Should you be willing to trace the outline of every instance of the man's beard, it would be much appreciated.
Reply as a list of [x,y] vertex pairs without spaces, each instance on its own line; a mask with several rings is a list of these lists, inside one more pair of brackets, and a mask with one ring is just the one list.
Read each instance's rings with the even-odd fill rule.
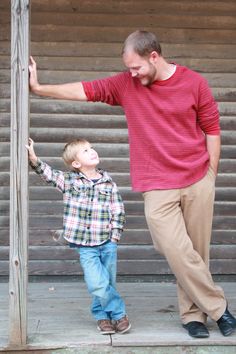
[[150,63],[149,66],[150,70],[149,74],[140,79],[139,79],[142,85],[144,86],[148,86],[152,84],[155,80],[157,71],[154,65]]

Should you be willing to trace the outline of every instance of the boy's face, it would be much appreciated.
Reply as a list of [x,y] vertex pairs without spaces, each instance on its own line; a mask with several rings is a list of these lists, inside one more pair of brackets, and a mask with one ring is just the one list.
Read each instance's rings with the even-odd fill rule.
[[72,162],[72,166],[77,169],[85,168],[96,167],[99,163],[99,157],[97,153],[88,142],[85,142],[85,143],[79,146],[78,147],[78,152],[77,152],[75,161]]

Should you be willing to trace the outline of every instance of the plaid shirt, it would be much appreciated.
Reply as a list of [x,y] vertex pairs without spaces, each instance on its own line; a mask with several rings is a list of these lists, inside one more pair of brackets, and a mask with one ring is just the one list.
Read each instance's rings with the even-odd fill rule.
[[63,193],[64,212],[63,219],[63,236],[69,242],[76,245],[93,246],[100,245],[112,237],[119,240],[122,232],[125,221],[125,216],[124,207],[121,196],[116,185],[106,171],[98,170],[102,176],[98,181],[94,182],[88,179],[82,173],[73,171],[65,172],[53,169],[47,164],[39,159],[36,166],[30,165],[35,171],[47,183],[55,187]]

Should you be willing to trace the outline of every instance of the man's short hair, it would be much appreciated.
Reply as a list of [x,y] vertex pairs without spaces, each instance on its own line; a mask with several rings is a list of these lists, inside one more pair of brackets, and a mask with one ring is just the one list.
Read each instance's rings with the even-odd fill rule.
[[155,34],[154,33],[145,31],[137,30],[129,35],[125,41],[123,46],[122,55],[127,51],[132,50],[136,53],[142,57],[148,56],[151,52],[156,51],[161,56],[162,52],[160,44]]

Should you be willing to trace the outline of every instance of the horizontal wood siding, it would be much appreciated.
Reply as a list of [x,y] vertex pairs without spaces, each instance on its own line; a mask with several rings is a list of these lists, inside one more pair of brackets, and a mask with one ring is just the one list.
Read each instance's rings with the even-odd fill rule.
[[[164,56],[170,60],[187,66],[199,72],[208,80],[218,104],[221,115],[222,141],[222,149],[219,175],[217,179],[216,197],[211,250],[211,269],[214,275],[236,275],[236,91],[235,87],[236,77],[236,1],[190,0],[129,0],[125,1],[111,0],[62,0],[58,1],[44,0],[31,0],[31,53],[38,60],[39,78],[42,83],[58,83],[106,77],[124,69],[120,55],[123,41],[129,33],[139,28],[150,30],[156,33],[162,45]],[[101,155],[101,167],[109,171],[118,185],[125,203],[127,218],[126,226],[119,250],[118,273],[122,275],[142,276],[159,274],[163,275],[172,274],[165,259],[154,250],[145,220],[142,195],[131,191],[129,176],[129,152],[127,126],[123,111],[120,107],[113,107],[98,103],[91,104],[78,102],[41,98],[31,95],[31,108],[30,135],[35,141],[38,155],[56,168],[64,168],[61,157],[63,146],[69,139],[79,136],[90,140]],[[77,254],[63,243],[55,241],[62,227],[62,205],[61,194],[46,185],[29,169],[30,199],[30,250],[29,273],[33,275],[81,275],[81,270]],[[9,232],[10,126],[10,0],[1,0],[0,7],[0,163],[0,275],[8,275]]]

